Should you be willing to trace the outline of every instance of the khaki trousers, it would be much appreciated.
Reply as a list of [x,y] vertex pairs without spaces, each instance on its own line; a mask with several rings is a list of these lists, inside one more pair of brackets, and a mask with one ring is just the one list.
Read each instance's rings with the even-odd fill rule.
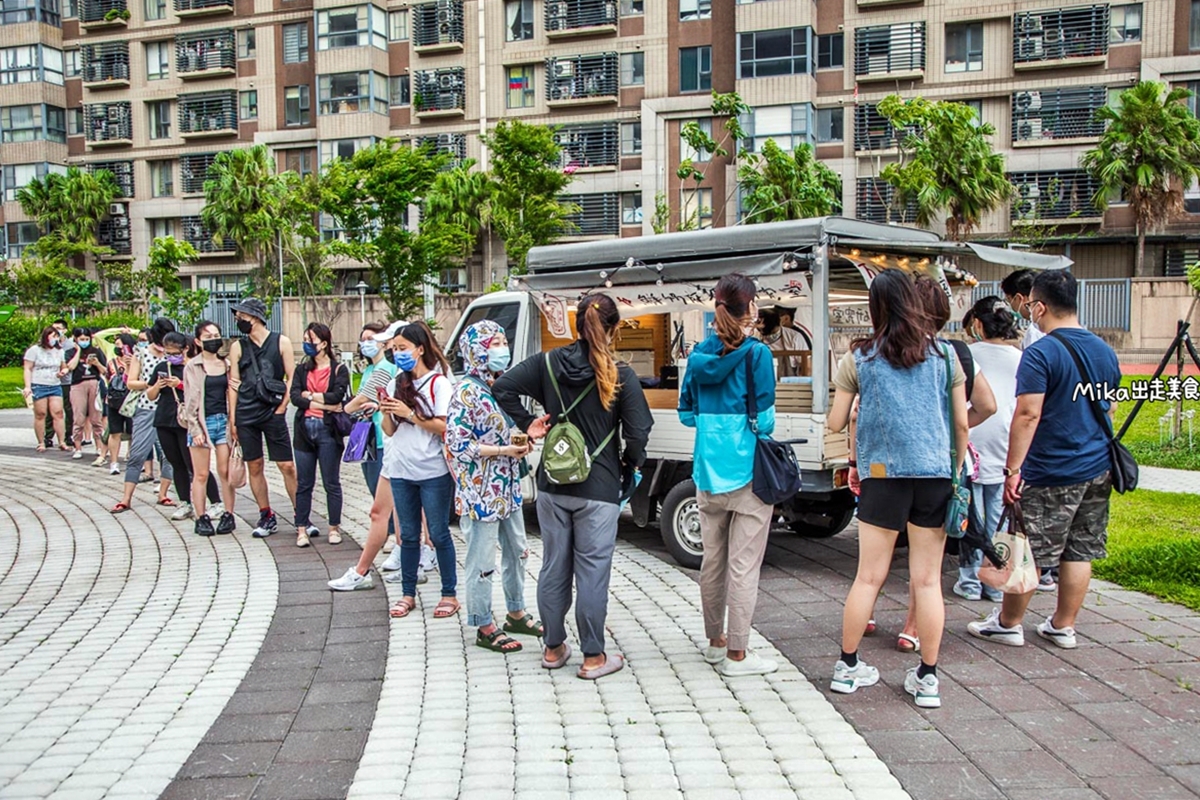
[[[766,547],[774,509],[757,498],[753,493],[751,483],[733,492],[719,494],[697,491],[703,549],[703,558],[700,576],[700,587],[706,634],[709,640],[727,636],[729,650],[747,650],[752,619],[756,604],[760,570]],[[728,609],[728,627],[724,624]]]
[[90,440],[98,444],[103,440],[104,425],[101,411],[94,406],[98,393],[100,383],[96,380],[89,380],[73,385],[70,389],[70,397],[73,414],[73,426],[72,437],[76,446],[81,447],[83,441]]

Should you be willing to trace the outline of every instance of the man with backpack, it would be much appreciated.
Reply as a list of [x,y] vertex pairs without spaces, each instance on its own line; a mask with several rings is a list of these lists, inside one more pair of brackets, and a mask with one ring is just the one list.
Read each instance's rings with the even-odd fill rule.
[[264,438],[266,453],[281,471],[290,501],[295,504],[297,480],[290,437],[285,416],[289,401],[290,384],[295,370],[292,342],[285,336],[269,331],[266,324],[267,310],[262,300],[251,297],[233,306],[237,327],[243,338],[234,339],[229,352],[229,432],[231,445],[241,448],[251,490],[260,510],[260,517],[252,535],[262,539],[277,531],[277,517],[271,507],[269,491],[264,472]]

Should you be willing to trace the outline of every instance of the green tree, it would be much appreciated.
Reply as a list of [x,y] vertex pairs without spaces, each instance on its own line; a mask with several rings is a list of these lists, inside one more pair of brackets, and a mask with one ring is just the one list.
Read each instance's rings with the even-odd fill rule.
[[[711,136],[695,121],[687,123],[681,128],[681,138],[696,155],[705,154],[700,167],[695,158],[683,158],[675,174],[682,181],[693,180],[695,192],[699,190],[706,179],[708,171],[715,164],[724,167],[731,155],[729,147],[738,147],[736,155],[740,156],[746,153],[739,145],[746,137],[740,118],[753,110],[735,93],[720,94],[714,91],[710,108],[715,132],[719,123],[720,140]],[[700,215],[705,209],[698,205],[686,218],[681,215],[678,230],[691,230],[697,228]]]
[[4,285],[5,292],[22,309],[39,317],[51,312],[70,308],[74,302],[80,310],[90,310],[94,303],[95,290],[99,287],[93,282],[87,281],[84,273],[63,261],[44,259],[36,255],[23,257],[9,268]]
[[654,213],[651,222],[651,228],[655,234],[661,234],[669,231],[671,210],[666,194],[662,192],[658,192],[655,196],[655,204]]
[[26,257],[38,257],[64,264],[76,255],[111,253],[110,249],[97,244],[97,226],[108,214],[110,205],[120,192],[111,171],[86,172],[76,167],[69,167],[65,174],[51,173],[18,190],[17,199],[25,213],[36,221],[41,235]]
[[496,186],[487,174],[473,169],[475,160],[468,160],[460,166],[439,173],[426,199],[424,211],[428,218],[435,219],[462,229],[466,234],[460,262],[465,266],[477,248],[480,235],[489,229],[491,221],[491,206]]
[[210,292],[205,289],[191,290],[177,289],[164,297],[161,301],[153,304],[153,315],[161,314],[173,320],[176,324],[177,329],[190,336],[195,327],[202,319],[210,301]]
[[1146,233],[1160,228],[1183,210],[1182,191],[1200,177],[1200,123],[1182,102],[1193,95],[1183,87],[1169,90],[1164,85],[1153,81],[1144,81],[1121,93],[1118,107],[1104,106],[1094,116],[1107,126],[1097,145],[1082,156],[1080,164],[1100,186],[1092,200],[1096,208],[1103,211],[1113,195],[1120,194],[1129,204],[1135,218],[1137,237],[1135,276],[1143,276]]
[[791,155],[785,152],[770,138],[763,146],[760,154],[745,154],[738,169],[738,181],[743,193],[744,222],[753,223],[793,220],[835,214],[841,205],[842,182],[838,175],[816,159],[813,148],[806,144],[799,146]]
[[210,167],[204,185],[205,205],[201,213],[202,221],[219,245],[228,240],[233,242],[240,257],[257,265],[251,281],[266,295],[273,296],[280,290],[276,260],[279,240],[293,223],[283,214],[286,192],[286,181],[276,172],[274,158],[264,144],[247,148],[220,152]]
[[322,199],[322,179],[316,175],[301,176],[293,171],[283,174],[286,184],[284,216],[292,222],[292,228],[282,236],[285,291],[299,298],[303,325],[308,325],[310,309],[315,317],[331,326],[342,313],[344,305],[341,298],[332,297],[336,276],[331,263],[337,257],[330,243],[323,241],[318,225]]
[[160,292],[168,296],[181,291],[178,270],[182,264],[196,261],[199,252],[189,243],[169,236],[156,238],[152,241],[145,268],[136,269],[133,262],[124,261],[108,262],[103,265],[103,276],[120,284],[120,296],[135,302],[137,310],[144,315],[149,315],[157,308],[162,308],[163,304],[158,299]]

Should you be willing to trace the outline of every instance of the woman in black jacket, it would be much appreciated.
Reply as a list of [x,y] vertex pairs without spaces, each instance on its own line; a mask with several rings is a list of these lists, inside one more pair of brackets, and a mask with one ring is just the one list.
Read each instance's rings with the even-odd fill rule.
[[343,438],[334,426],[332,414],[340,411],[350,386],[350,375],[347,367],[334,360],[331,332],[328,326],[315,322],[308,325],[304,333],[303,347],[306,358],[298,367],[291,385],[290,400],[297,409],[294,422],[293,442],[297,475],[295,514],[298,547],[309,547],[311,536],[319,535],[319,529],[311,523],[310,516],[318,462],[327,501],[330,544],[339,544],[341,539],[340,527],[343,497],[340,481],[340,466],[344,449]]
[[[636,374],[629,366],[616,364],[611,341],[621,318],[612,298],[597,293],[579,301],[576,323],[579,341],[546,354],[539,353],[502,375],[493,386],[493,395],[505,412],[534,439],[543,438],[565,409],[579,399],[569,418],[581,431],[592,460],[589,477],[581,483],[553,485],[539,470],[537,508],[543,547],[543,564],[538,583],[538,605],[545,629],[542,665],[550,670],[564,666],[572,653],[566,642],[565,616],[571,605],[573,579],[576,591],[576,621],[584,658],[578,677],[593,680],[621,669],[625,663],[621,655],[606,655],[604,631],[608,589],[622,493],[632,486],[634,472],[642,465],[653,420]],[[549,413],[537,419],[522,404],[522,397],[532,398]]]

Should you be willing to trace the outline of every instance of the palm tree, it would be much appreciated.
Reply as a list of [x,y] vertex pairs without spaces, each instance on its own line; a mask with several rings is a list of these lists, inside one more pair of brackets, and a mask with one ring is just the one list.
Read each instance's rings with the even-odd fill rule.
[[1183,209],[1182,191],[1200,178],[1200,123],[1182,102],[1194,94],[1183,88],[1168,90],[1162,83],[1143,81],[1121,93],[1118,107],[1105,106],[1096,111],[1096,119],[1108,125],[1096,146],[1083,155],[1080,164],[1099,185],[1092,203],[1101,211],[1106,209],[1111,196],[1119,194],[1128,202],[1135,218],[1137,237],[1135,276],[1144,275],[1145,238],[1148,232],[1160,228]]
[[271,264],[279,239],[290,222],[282,212],[287,192],[286,182],[276,171],[273,158],[265,144],[248,148],[221,152],[210,167],[204,185],[205,205],[201,213],[203,223],[218,244],[227,239],[233,241],[241,258],[256,262],[260,269],[260,281],[268,285],[275,279]]
[[39,255],[53,259],[64,260],[77,254],[95,252],[97,248],[97,225],[108,216],[111,204],[120,191],[111,172],[104,170],[86,172],[76,167],[69,167],[64,174],[52,173],[41,179],[35,179],[17,192],[17,199],[25,213],[36,221],[42,236],[37,249]]
[[469,235],[469,241],[465,242],[462,258],[464,265],[474,253],[480,236],[490,225],[490,203],[494,188],[485,172],[472,170],[476,162],[468,159],[460,166],[438,174],[425,201],[425,209],[427,216],[461,228]]
[[743,192],[743,223],[757,223],[800,219],[834,214],[840,207],[842,183],[838,175],[816,159],[812,147],[806,144],[799,146],[790,154],[783,151],[772,138],[763,145],[761,154],[747,154],[738,170],[739,184]]

